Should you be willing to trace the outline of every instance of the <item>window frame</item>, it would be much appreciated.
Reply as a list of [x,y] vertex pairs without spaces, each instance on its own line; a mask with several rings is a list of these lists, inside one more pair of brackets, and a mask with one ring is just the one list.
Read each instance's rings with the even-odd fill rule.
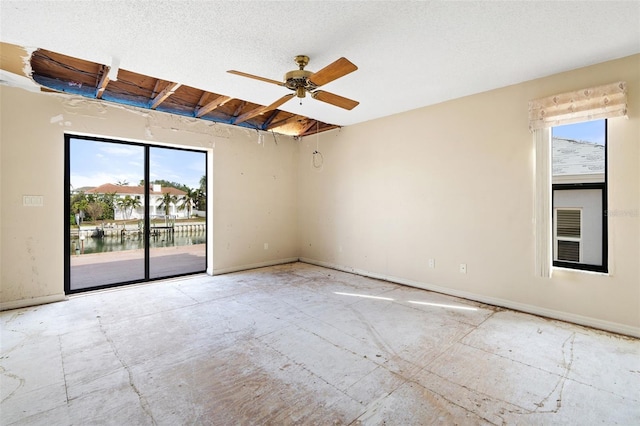
[[[604,182],[590,183],[575,183],[551,184],[551,198],[552,242],[552,267],[604,273],[608,273],[608,218],[607,214],[608,208],[608,133],[608,119],[604,119]],[[556,260],[557,254],[557,245],[555,205],[555,191],[568,190],[585,190],[587,189],[594,189],[601,190],[602,196],[602,224],[601,247],[602,258],[601,265],[595,265],[577,262],[560,261]],[[553,145],[553,127],[551,127],[549,144]],[[551,153],[551,169],[553,166],[553,153]],[[581,244],[580,250],[581,260],[583,248]],[[583,219],[581,214],[581,233]]]
[[[145,162],[144,167],[145,182],[150,182],[150,150],[156,148],[180,151],[189,151],[204,154],[204,175],[207,183],[206,190],[206,197],[210,196],[208,181],[210,174],[209,167],[211,154],[210,150],[196,147],[165,146],[159,143],[145,142],[138,142],[130,140],[96,136],[91,136],[64,132],[64,139],[64,223],[63,227],[64,231],[63,239],[64,245],[64,290],[67,295],[108,288],[126,286],[132,284],[145,283],[184,276],[206,273],[210,267],[210,258],[212,239],[209,229],[211,223],[209,217],[211,209],[208,197],[206,202],[205,213],[207,215],[205,241],[205,264],[203,270],[186,272],[180,271],[174,274],[158,276],[151,275],[149,232],[144,232],[144,278],[121,281],[80,288],[71,289],[71,244],[68,242],[71,228],[69,217],[71,213],[71,144],[72,140],[84,140],[142,147],[144,151]],[[139,208],[144,212],[144,229],[150,229],[150,205],[144,202]],[[151,200],[150,193],[153,188],[152,184],[145,184],[145,193],[141,200]],[[117,198],[122,200],[128,195],[120,194]],[[114,211],[114,217],[118,208],[116,204]]]

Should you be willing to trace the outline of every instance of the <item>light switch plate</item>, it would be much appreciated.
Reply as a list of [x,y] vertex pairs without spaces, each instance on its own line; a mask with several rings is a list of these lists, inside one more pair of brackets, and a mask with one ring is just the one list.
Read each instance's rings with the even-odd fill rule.
[[44,197],[40,195],[23,195],[23,206],[28,207],[42,207],[43,205],[43,199]]

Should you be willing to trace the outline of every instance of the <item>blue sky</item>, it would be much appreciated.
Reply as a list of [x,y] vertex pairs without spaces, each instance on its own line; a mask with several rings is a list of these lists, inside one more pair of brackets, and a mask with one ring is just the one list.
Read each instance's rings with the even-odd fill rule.
[[553,136],[569,139],[593,142],[603,145],[604,144],[605,130],[604,132],[605,127],[604,120],[595,120],[597,121],[592,121],[553,127]]
[[[104,142],[81,139],[72,139],[70,146],[70,168],[71,184],[75,189],[87,186],[97,186],[107,183],[115,183],[126,180],[131,185],[137,185],[144,177],[144,150],[143,146]],[[206,166],[205,153],[153,147],[150,150],[150,180],[159,179],[181,183],[191,188],[198,188],[200,179],[205,174]]]

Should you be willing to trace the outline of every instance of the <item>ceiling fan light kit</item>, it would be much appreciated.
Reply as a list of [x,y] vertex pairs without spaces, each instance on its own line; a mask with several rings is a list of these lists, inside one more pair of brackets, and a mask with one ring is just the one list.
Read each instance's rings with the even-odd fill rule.
[[[302,99],[306,97],[306,93],[309,92],[312,98],[344,109],[351,110],[360,103],[358,102],[329,92],[317,90],[319,87],[346,75],[358,69],[356,66],[347,59],[343,57],[326,66],[326,67],[315,73],[304,69],[309,62],[309,57],[305,55],[299,55],[295,57],[295,61],[298,65],[299,69],[290,71],[285,74],[282,82],[233,70],[227,71],[230,73],[257,80],[283,86],[295,92],[295,96]],[[268,107],[270,108],[274,105],[279,106],[291,98],[291,95],[287,95]]]

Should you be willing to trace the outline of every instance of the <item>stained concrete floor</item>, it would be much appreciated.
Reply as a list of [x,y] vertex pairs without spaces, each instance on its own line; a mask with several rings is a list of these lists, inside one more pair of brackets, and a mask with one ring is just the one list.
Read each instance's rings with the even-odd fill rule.
[[230,424],[387,424],[391,425],[434,424],[640,424],[640,341],[633,339],[420,290],[309,265],[298,263],[214,277],[198,276],[76,296],[65,302],[0,313],[1,337],[1,423],[38,425],[97,424],[129,425]]

